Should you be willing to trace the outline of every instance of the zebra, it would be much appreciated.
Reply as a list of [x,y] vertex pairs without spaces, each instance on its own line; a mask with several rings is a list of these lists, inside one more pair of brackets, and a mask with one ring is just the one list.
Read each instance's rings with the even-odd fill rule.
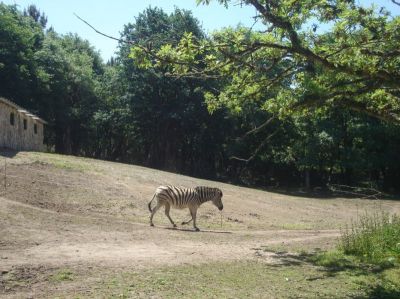
[[[196,225],[196,213],[199,206],[205,202],[210,201],[222,212],[223,207],[222,198],[223,194],[221,189],[203,186],[199,186],[194,188],[187,188],[168,185],[163,186],[159,186],[156,190],[151,200],[148,204],[149,211],[151,212],[150,221],[150,225],[154,227],[153,220],[154,213],[163,206],[165,206],[165,214],[175,229],[176,225],[169,215],[170,207],[181,209],[188,208],[192,218],[188,221],[182,222],[183,225],[189,224],[192,220],[195,231],[199,231],[199,229]],[[152,209],[151,205],[154,199],[157,199],[157,205]]]

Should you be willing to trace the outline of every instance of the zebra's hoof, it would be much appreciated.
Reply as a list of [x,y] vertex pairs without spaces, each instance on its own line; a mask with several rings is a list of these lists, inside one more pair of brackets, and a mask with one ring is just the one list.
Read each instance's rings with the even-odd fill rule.
[[182,222],[181,225],[186,225],[187,223],[186,222]]
[[154,224],[152,223],[150,223],[150,226],[154,227]]
[[177,228],[177,225],[175,224],[172,225],[174,226],[172,227]]
[[200,229],[196,227],[195,230],[196,232],[200,231]]

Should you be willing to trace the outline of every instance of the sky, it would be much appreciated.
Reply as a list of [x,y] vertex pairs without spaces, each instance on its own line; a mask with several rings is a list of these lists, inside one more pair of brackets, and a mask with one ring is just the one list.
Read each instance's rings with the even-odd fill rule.
[[[235,26],[239,23],[246,26],[252,26],[254,22],[255,9],[251,7],[240,7],[240,5],[232,5],[227,9],[223,6],[216,3],[213,3],[208,6],[201,5],[197,6],[195,0],[77,0],[2,0],[6,4],[16,4],[22,10],[31,4],[35,4],[38,9],[46,14],[48,18],[48,27],[52,26],[57,33],[64,34],[71,32],[76,33],[81,37],[88,40],[96,49],[100,51],[102,57],[106,61],[112,56],[116,50],[118,42],[99,35],[81,21],[76,18],[74,12],[101,32],[119,38],[125,24],[134,22],[136,16],[149,6],[162,8],[167,13],[173,12],[175,7],[191,10],[193,14],[200,22],[204,30],[208,33],[228,26]],[[379,7],[384,6],[395,15],[400,15],[400,7],[395,5],[389,0],[358,0],[358,2],[367,5],[374,3]],[[262,28],[261,23],[256,25]]]

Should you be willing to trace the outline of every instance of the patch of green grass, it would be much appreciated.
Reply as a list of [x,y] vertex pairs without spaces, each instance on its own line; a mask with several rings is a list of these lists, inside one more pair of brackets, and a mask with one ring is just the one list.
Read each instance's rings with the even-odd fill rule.
[[[325,273],[318,267],[307,263],[300,265],[270,265],[263,262],[251,261],[243,261],[239,262],[220,262],[198,265],[187,265],[154,269],[148,269],[143,271],[130,273],[122,273],[115,277],[110,278],[106,289],[101,289],[102,296],[113,298],[151,298],[252,298],[308,298],[312,297],[325,298],[361,297],[367,294],[364,290],[360,289],[359,283],[351,279],[349,273],[345,272],[332,276]],[[94,293],[94,297],[98,295]]]
[[336,269],[341,270],[339,269],[357,268],[359,265],[358,261],[354,258],[355,257],[345,255],[342,251],[327,251],[329,252],[324,252],[311,256],[309,260],[319,266],[321,266],[332,269]]
[[57,168],[67,170],[72,170],[84,172],[85,171],[92,170],[95,166],[90,163],[90,159],[83,158],[63,155],[51,153],[29,153],[30,159],[36,159],[36,161],[43,162],[50,164]]
[[375,298],[400,298],[400,267],[389,269],[379,275],[380,281],[377,285],[370,290],[370,294],[375,296]]
[[308,260],[319,266],[323,266],[330,275],[336,275],[339,273],[347,273],[352,276],[352,278],[367,294],[367,298],[400,298],[400,265],[383,265],[369,264],[362,261],[364,260],[356,256],[347,255],[342,251],[338,250],[321,253],[310,257]]
[[356,223],[352,223],[351,228],[347,228],[342,234],[339,247],[345,254],[357,256],[366,262],[378,264],[389,264],[400,263],[400,217],[396,215],[390,215],[386,212],[375,212],[377,213],[363,215]]
[[51,280],[55,282],[69,281],[73,281],[74,279],[74,275],[72,271],[68,269],[63,269],[59,271],[58,272],[51,276]]
[[367,214],[363,215],[358,221],[354,223],[342,233],[337,250],[319,253],[308,257],[307,261],[313,263],[318,266],[324,267],[329,274],[336,275],[339,273],[347,273],[352,276],[354,281],[366,292],[368,298],[400,298],[400,217],[396,215],[390,215],[384,212],[377,212],[371,215]]
[[80,163],[64,160],[54,160],[49,162],[57,168],[63,169],[66,170],[74,170],[83,172],[91,169],[91,168],[88,164],[84,163]]

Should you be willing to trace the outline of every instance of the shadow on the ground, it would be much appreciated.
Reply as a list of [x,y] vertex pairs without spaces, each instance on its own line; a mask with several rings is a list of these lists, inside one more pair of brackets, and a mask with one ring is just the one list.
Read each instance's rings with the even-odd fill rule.
[[[381,279],[384,271],[396,267],[394,264],[386,264],[374,265],[355,262],[345,257],[339,257],[326,262],[322,266],[319,258],[322,253],[318,251],[309,253],[294,254],[284,251],[262,250],[273,254],[268,257],[276,260],[269,266],[277,268],[282,267],[310,265],[317,267],[321,275],[306,278],[306,280],[311,281],[333,277],[346,272],[354,277],[374,277],[374,282],[368,285],[361,284],[360,287],[365,288],[366,296],[360,297],[350,297],[355,299],[368,298],[377,298],[396,299],[400,298],[400,289],[396,289],[395,286],[389,284]],[[255,250],[261,250],[259,247]]]
[[367,298],[376,299],[396,299],[400,298],[400,290],[397,290],[393,288],[389,289],[386,288],[380,284],[368,290],[367,295],[368,293]]
[[210,230],[206,230],[200,229],[200,231],[196,231],[193,229],[185,228],[181,228],[165,227],[161,227],[164,229],[176,231],[188,232],[195,233],[207,233],[224,234],[232,234],[232,232],[228,231],[222,231]]
[[16,156],[16,155],[20,152],[15,150],[4,148],[0,148],[0,156],[6,158],[12,158]]
[[333,276],[341,272],[351,270],[353,275],[363,275],[374,274],[382,272],[393,267],[393,264],[387,264],[375,265],[360,263],[355,263],[352,261],[343,257],[337,258],[325,263],[322,266],[319,260],[320,252],[304,253],[298,254],[294,254],[286,252],[280,252],[268,251],[274,253],[271,257],[275,260],[274,267],[291,266],[295,266],[305,264],[307,264],[320,267],[320,270],[330,276]]
[[326,200],[339,198],[354,199],[377,200],[399,200],[400,195],[396,194],[391,194],[381,193],[375,197],[370,194],[356,194],[358,193],[351,194],[344,192],[331,191],[327,189],[315,190],[309,190],[298,188],[286,188],[288,189],[280,188],[261,188],[261,190],[273,193],[289,196],[305,198],[320,199]]
[[[377,200],[399,200],[400,194],[396,193],[386,193],[380,190],[358,186],[342,186],[345,190],[333,189],[323,186],[310,188],[279,186],[266,186],[255,184],[244,184],[240,182],[225,180],[219,180],[222,182],[242,187],[256,189],[263,191],[289,196],[304,198],[321,199],[326,200],[339,198],[354,199]],[[363,192],[353,191],[359,189],[359,188],[364,190]]]

